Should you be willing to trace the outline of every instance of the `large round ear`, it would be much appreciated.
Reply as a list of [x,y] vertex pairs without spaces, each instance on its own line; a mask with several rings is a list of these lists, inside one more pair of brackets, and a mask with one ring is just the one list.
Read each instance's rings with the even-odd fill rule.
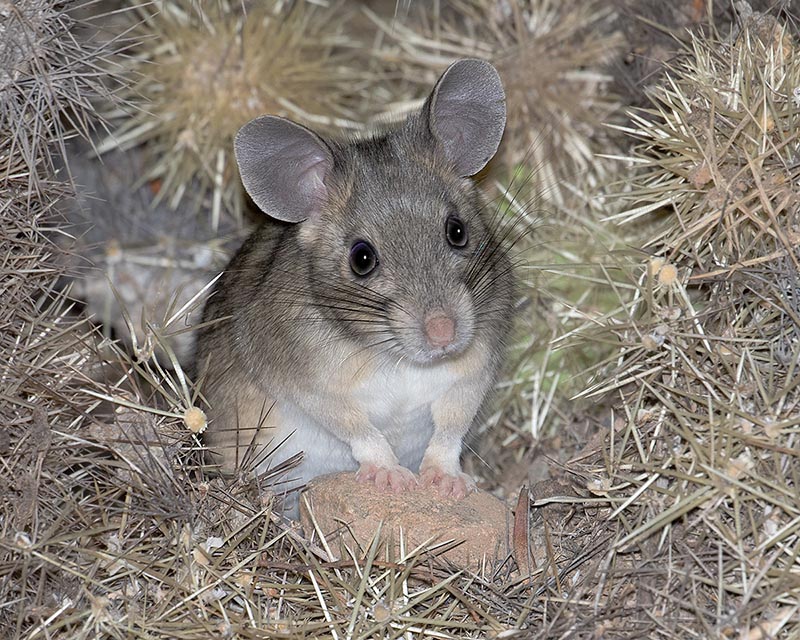
[[423,118],[427,116],[429,129],[439,144],[445,156],[453,165],[460,177],[473,176],[484,167],[496,152],[504,131],[506,119],[505,95],[499,75],[490,63],[477,59],[464,59],[455,62],[444,72],[434,88],[423,111]]
[[328,195],[325,181],[333,166],[333,157],[330,149],[324,141],[312,131],[288,120],[274,116],[261,116],[244,125],[235,136],[234,150],[242,181],[247,192],[258,207],[274,218],[289,222],[300,222],[319,212]]

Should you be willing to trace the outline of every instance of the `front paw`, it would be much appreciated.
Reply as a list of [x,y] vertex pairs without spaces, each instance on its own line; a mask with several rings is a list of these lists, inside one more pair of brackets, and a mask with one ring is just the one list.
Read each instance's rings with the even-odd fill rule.
[[473,479],[465,473],[459,471],[454,474],[447,473],[438,466],[427,466],[422,469],[420,476],[421,483],[425,486],[434,487],[440,496],[444,498],[452,498],[459,500],[463,498],[470,493],[476,490],[476,485]]
[[383,467],[370,463],[361,465],[356,475],[357,481],[372,483],[379,489],[384,490],[391,490],[398,493],[410,490],[415,488],[419,485],[416,476],[408,469],[399,465],[393,465],[389,467]]

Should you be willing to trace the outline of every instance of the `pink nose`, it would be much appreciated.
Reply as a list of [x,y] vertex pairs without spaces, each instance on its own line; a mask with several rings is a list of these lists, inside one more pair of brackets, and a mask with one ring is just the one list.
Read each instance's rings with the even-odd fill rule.
[[453,319],[442,313],[434,313],[425,320],[425,334],[430,345],[434,347],[445,347],[452,343],[454,336],[455,325]]

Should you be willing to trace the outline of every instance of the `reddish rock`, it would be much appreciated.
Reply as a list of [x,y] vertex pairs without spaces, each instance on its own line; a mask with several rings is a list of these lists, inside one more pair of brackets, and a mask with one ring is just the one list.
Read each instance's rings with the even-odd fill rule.
[[513,516],[504,503],[490,494],[479,490],[460,500],[440,498],[432,489],[424,487],[401,493],[378,491],[372,484],[356,481],[354,473],[340,473],[317,478],[310,482],[300,501],[301,522],[308,535],[315,530],[309,510],[309,504],[314,519],[335,554],[343,542],[353,548],[353,539],[363,549],[368,548],[380,523],[384,540],[393,539],[397,545],[401,527],[407,553],[429,539],[433,539],[431,546],[451,540],[459,541],[458,545],[444,552],[441,556],[458,567],[478,570],[484,561],[490,563],[499,558],[505,558],[509,553]]

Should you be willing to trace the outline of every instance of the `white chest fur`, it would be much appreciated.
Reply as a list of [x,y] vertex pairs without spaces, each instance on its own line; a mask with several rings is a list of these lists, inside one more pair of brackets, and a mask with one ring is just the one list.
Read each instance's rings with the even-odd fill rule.
[[[403,363],[390,367],[375,367],[367,371],[342,368],[329,378],[328,390],[334,390],[359,406],[369,417],[370,424],[384,435],[401,464],[416,472],[434,430],[431,405],[458,383],[459,375],[453,367],[445,363],[425,367]],[[324,473],[357,469],[358,465],[352,454],[349,443],[341,439],[309,416],[307,412],[294,404],[279,401],[276,414],[278,431],[275,435],[275,441],[287,440],[271,461],[272,465],[300,451],[304,453],[303,462],[293,475],[304,481]]]
[[429,406],[448,391],[458,380],[458,375],[447,364],[438,364],[430,366],[408,365],[401,364],[395,367],[377,368],[372,374],[361,379],[354,386],[352,392],[353,399],[366,409],[367,413],[378,421],[397,419],[401,420],[408,414],[417,412],[420,408]]
[[[413,471],[417,471],[434,430],[432,407],[439,399],[457,391],[462,377],[479,370],[485,361],[486,353],[479,348],[472,348],[455,360],[442,361],[426,366],[401,361],[397,363],[378,363],[366,356],[361,359],[345,354],[329,363],[325,373],[316,382],[317,394],[312,390],[302,396],[301,402],[325,408],[327,398],[332,396],[345,405],[357,406],[367,417],[370,426],[381,432],[401,464]],[[306,481],[317,475],[359,468],[353,455],[346,430],[326,427],[324,423],[312,417],[313,413],[293,402],[279,399],[274,414],[276,430],[273,442],[284,442],[272,460],[273,464],[298,452],[303,451],[303,461],[294,473],[299,480]],[[338,416],[334,413],[325,419],[335,422]]]
[[395,454],[402,464],[414,470],[418,467],[434,428],[430,406],[448,392],[458,381],[458,377],[448,365],[440,364],[426,367],[410,364],[377,371],[371,376],[360,381],[353,390],[353,397],[367,412],[373,425],[387,438]]

